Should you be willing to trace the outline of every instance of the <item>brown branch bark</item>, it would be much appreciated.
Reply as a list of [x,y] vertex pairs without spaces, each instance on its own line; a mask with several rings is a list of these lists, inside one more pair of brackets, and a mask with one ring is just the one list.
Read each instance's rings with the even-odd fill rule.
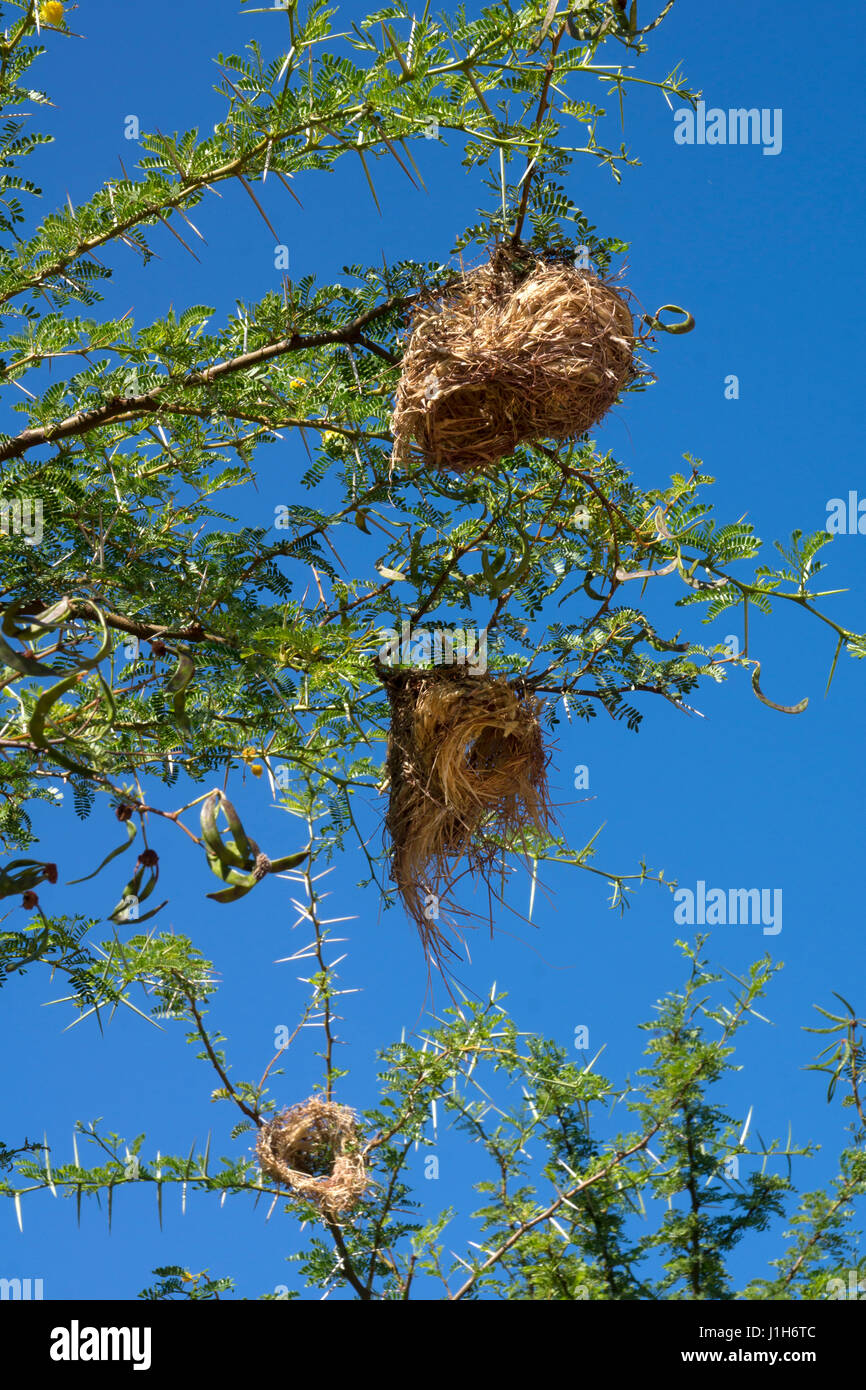
[[[414,296],[391,296],[342,327],[317,334],[306,335],[294,333],[283,339],[194,373],[181,380],[168,379],[165,385],[147,393],[125,397],[112,397],[102,405],[90,411],[81,411],[55,424],[26,430],[0,446],[0,462],[20,457],[30,449],[86,434],[107,424],[120,423],[143,415],[158,414],[163,407],[163,394],[170,388],[189,390],[208,386],[227,377],[276,359],[289,353],[332,344],[362,344],[363,329],[389,313],[408,304]],[[182,409],[182,402],[165,402],[165,409]]]

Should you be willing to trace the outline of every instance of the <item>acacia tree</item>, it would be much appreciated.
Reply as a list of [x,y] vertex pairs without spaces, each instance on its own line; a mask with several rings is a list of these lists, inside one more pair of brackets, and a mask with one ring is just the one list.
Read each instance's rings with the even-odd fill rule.
[[[28,84],[44,43],[69,33],[63,4],[4,3],[0,95],[5,111],[0,182],[0,382],[19,419],[0,438],[4,506],[0,763],[1,894],[17,909],[0,933],[0,982],[11,988],[22,971],[63,974],[80,1015],[145,1006],[185,1022],[221,1099],[242,1113],[232,1135],[263,1128],[276,1109],[265,1082],[233,1081],[224,1038],[206,1022],[216,991],[215,969],[191,938],[160,930],[153,828],[162,822],[219,881],[212,894],[229,911],[270,873],[285,879],[309,936],[297,956],[314,963],[304,1024],[322,1029],[322,1097],[339,1095],[337,981],[318,879],[335,854],[360,844],[368,878],[389,906],[396,897],[385,857],[371,853],[361,797],[381,789],[389,707],[376,659],[382,628],[429,620],[486,629],[492,666],[545,701],[547,723],[606,714],[636,729],[651,696],[685,710],[692,691],[743,666],[759,700],[792,714],[763,693],[748,615],[795,603],[832,633],[836,653],[866,654],[866,640],[826,614],[816,583],[827,533],[793,536],[770,561],[748,523],[715,520],[699,460],[665,485],[644,489],[589,437],[519,447],[501,474],[442,474],[420,456],[395,464],[390,420],[412,308],[456,279],[456,264],[349,265],[339,282],[291,281],[213,327],[214,310],[196,304],[149,323],[88,317],[117,261],[152,258],[151,233],[165,227],[186,247],[202,235],[193,218],[209,191],[238,183],[271,233],[267,202],[277,184],[293,196],[319,172],[360,163],[375,203],[378,161],[389,160],[419,184],[418,136],[458,139],[489,208],[455,240],[454,254],[477,259],[504,244],[543,258],[585,255],[596,274],[611,275],[625,244],[597,233],[563,187],[576,158],[603,163],[617,180],[632,161],[625,147],[604,144],[606,98],[623,114],[634,82],[683,103],[696,100],[679,74],[644,74],[648,37],[673,4],[641,26],[635,8],[603,3],[494,5],[471,19],[391,6],[336,33],[322,3],[274,7],[265,39],[219,61],[225,113],[211,135],[144,133],[138,168],[36,221],[38,189],[19,172],[42,141],[19,108],[48,101]],[[129,1182],[152,1183],[160,1209],[166,1184],[257,1198],[263,1191],[312,1224],[298,1284],[342,1288],[362,1300],[421,1296],[568,1299],[733,1298],[726,1260],[742,1239],[787,1212],[791,1183],[771,1163],[809,1148],[757,1143],[715,1098],[734,1044],[775,969],[760,961],[724,1006],[700,944],[685,946],[689,976],[652,1023],[640,1082],[617,1089],[590,1064],[576,1067],[553,1042],[520,1034],[498,999],[458,1003],[385,1055],[378,1098],[362,1118],[357,1143],[371,1181],[358,1205],[339,1218],[266,1179],[247,1154],[216,1166],[207,1152],[148,1159],[142,1145],[85,1125],[73,1165],[7,1135],[2,1186],[22,1216],[28,1194],[49,1186],[81,1201]],[[853,1121],[835,1188],[805,1196],[771,1278],[739,1291],[753,1298],[815,1298],[856,1258],[849,1216],[865,1184],[862,1022],[846,1003],[818,1065],[846,1087]],[[479,1181],[484,1252],[445,1259],[442,1219],[422,1224],[407,1181],[407,1155],[430,1140],[434,1102],[465,1132],[468,1164],[486,1154],[497,1177]],[[108,835],[95,889],[139,848],[116,907],[88,918],[64,916],[58,874],[67,870],[48,830],[38,859],[30,810],[67,785],[77,815],[121,822],[121,845]],[[239,527],[217,495],[252,488],[270,445],[292,433],[310,461],[275,529]],[[743,620],[742,650],[656,630],[634,594],[669,573],[683,583],[678,606],[701,605],[708,621],[734,608]],[[271,857],[252,841],[224,789],[247,767],[292,815],[302,834]],[[528,833],[501,854],[570,865],[614,883],[614,908],[651,870],[613,873],[554,834]],[[166,1265],[146,1297],[218,1297],[232,1282]],[[725,1161],[748,1153],[764,1161],[746,1182],[725,1174]],[[631,1108],[633,1128],[614,1133],[605,1113],[617,1095]],[[338,525],[357,528],[353,575],[340,557]],[[565,596],[578,611],[566,628],[556,614]]]

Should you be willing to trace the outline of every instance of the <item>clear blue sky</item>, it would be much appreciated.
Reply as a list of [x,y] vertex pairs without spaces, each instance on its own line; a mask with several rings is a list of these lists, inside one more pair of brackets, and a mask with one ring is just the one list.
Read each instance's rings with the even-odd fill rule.
[[[660,76],[678,62],[710,106],[782,109],[782,149],[675,144],[673,114],[656,92],[628,97],[625,140],[642,162],[617,185],[590,161],[576,167],[567,188],[601,232],[629,240],[628,282],[648,309],[670,300],[688,306],[698,322],[693,335],[661,340],[656,386],[617,409],[597,435],[647,487],[665,481],[690,451],[719,479],[712,492],[720,518],[748,517],[766,541],[824,527],[828,499],[865,489],[856,319],[862,250],[862,10],[848,5],[819,20],[813,3],[713,7],[682,0],[651,42],[643,72]],[[592,799],[566,808],[560,819],[575,846],[604,824],[597,863],[629,872],[642,856],[682,884],[782,889],[783,931],[765,937],[757,926],[718,927],[710,944],[714,962],[738,973],[766,950],[786,963],[766,1006],[771,1023],[750,1028],[725,1096],[734,1117],[753,1107],[759,1133],[820,1141],[822,1154],[794,1169],[803,1187],[828,1179],[844,1135],[840,1110],[826,1107],[822,1080],[802,1070],[817,1044],[800,1030],[838,989],[864,1012],[862,724],[866,670],[842,656],[829,700],[823,698],[834,638],[798,613],[781,612],[753,627],[767,694],[784,704],[811,697],[806,714],[783,717],[755,701],[745,672],[697,698],[702,720],[651,703],[638,736],[600,716],[591,726],[560,724],[551,768],[554,796],[573,803],[572,767],[588,764]],[[58,138],[32,161],[48,211],[69,196],[78,204],[138,151],[124,136],[124,117],[136,113],[143,129],[206,129],[221,113],[212,58],[257,37],[270,52],[282,18],[241,12],[228,0],[193,6],[154,0],[145,7],[84,0],[70,21],[84,40],[48,36],[49,53],[31,76],[57,104],[42,121]],[[228,1138],[235,1113],[208,1100],[215,1079],[173,1025],[160,1032],[125,1010],[101,1036],[91,1020],[66,1034],[67,1006],[43,1009],[47,980],[34,972],[4,989],[0,1036],[4,1066],[2,1137],[47,1137],[58,1159],[70,1159],[73,1122],[102,1116],[104,1127],[128,1136],[147,1131],[144,1153],[186,1151],[213,1129],[212,1154],[237,1155],[250,1140]],[[549,871],[533,929],[508,920],[492,942],[479,930],[462,980],[482,996],[496,979],[518,1024],[570,1044],[577,1024],[586,1024],[605,1071],[619,1080],[641,1064],[639,1023],[684,975],[669,894],[646,886],[623,919],[606,909],[604,884],[587,874]],[[122,1191],[115,1200],[113,1232],[92,1204],[76,1229],[74,1202],[28,1199],[20,1236],[11,1204],[0,1212],[0,1275],[44,1278],[46,1297],[131,1297],[158,1263],[235,1275],[241,1295],[254,1297],[290,1280],[284,1257],[296,1246],[292,1219],[237,1199],[168,1198],[161,1234],[152,1192]],[[292,277],[337,278],[345,262],[444,259],[481,200],[454,138],[413,148],[430,193],[414,192],[397,169],[376,168],[382,217],[354,169],[298,179],[303,212],[274,181],[267,184],[267,211],[290,251]],[[227,1035],[234,1077],[257,1079],[274,1051],[274,1029],[296,1021],[304,996],[291,966],[272,963],[297,948],[285,884],[267,883],[231,910],[206,901],[207,873],[174,835],[155,833],[172,902],[160,919],[191,935],[224,979],[209,1020]],[[360,1107],[374,1102],[374,1053],[415,1026],[424,1001],[425,975],[415,936],[399,911],[381,914],[376,895],[355,889],[363,867],[355,854],[331,874],[333,916],[354,913],[342,982],[363,992],[345,997],[343,1100]],[[205,200],[196,219],[209,241],[196,264],[166,231],[150,234],[160,258],[143,271],[121,255],[105,311],[133,310],[137,324],[191,303],[211,303],[219,319],[274,287],[273,240],[241,190]],[[265,525],[279,503],[297,499],[307,455],[289,438],[260,457],[259,494],[237,499],[241,519]],[[840,537],[823,551],[828,588],[848,588],[830,610],[851,628],[866,629],[866,536]],[[40,821],[64,879],[93,868],[106,837],[107,810],[80,824],[67,806]],[[465,1151],[444,1138],[440,1181],[426,1183],[418,1154],[418,1191],[430,1213],[450,1203],[472,1210]],[[302,837],[258,782],[239,795],[255,835],[276,854],[298,846]],[[292,1050],[276,1094],[288,1103],[308,1094],[317,1075],[309,1033]],[[65,911],[110,910],[115,884],[106,877],[62,895]],[[653,612],[696,632],[698,609],[672,613],[678,580],[661,582]],[[736,1265],[743,1279],[760,1275],[779,1240],[779,1227]],[[738,629],[725,620],[704,631],[709,642]],[[740,399],[724,399],[725,376],[739,376]],[[621,138],[611,97],[610,143]]]

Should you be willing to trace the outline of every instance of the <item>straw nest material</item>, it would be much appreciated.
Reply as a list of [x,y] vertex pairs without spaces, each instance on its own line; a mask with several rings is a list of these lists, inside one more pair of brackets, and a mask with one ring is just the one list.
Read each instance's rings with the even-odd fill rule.
[[379,665],[379,673],[389,694],[391,721],[388,755],[390,794],[386,823],[391,839],[391,875],[407,911],[417,925],[427,954],[440,962],[444,951],[453,951],[437,924],[441,909],[456,911],[450,894],[464,871],[487,882],[505,847],[519,847],[522,832],[529,828],[545,831],[551,814],[547,798],[546,759],[539,719],[540,703],[522,684],[452,666],[420,670],[395,670]]
[[416,313],[404,357],[392,423],[395,462],[407,460],[414,441],[430,464],[442,470],[486,471],[521,444],[578,437],[595,425],[613,406],[622,387],[638,372],[633,358],[634,322],[624,295],[591,273],[564,262],[548,263],[530,254],[501,245],[486,265],[466,274]]
[[325,1216],[338,1220],[355,1206],[368,1185],[363,1158],[356,1150],[357,1126],[354,1113],[347,1107],[315,1096],[286,1110],[260,1127],[256,1147],[260,1168],[266,1176],[286,1185],[299,1195],[315,1202]]

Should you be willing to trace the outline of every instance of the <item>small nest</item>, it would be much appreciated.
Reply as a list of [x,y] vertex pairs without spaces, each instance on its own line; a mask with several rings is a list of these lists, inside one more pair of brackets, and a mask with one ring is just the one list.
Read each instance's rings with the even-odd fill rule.
[[545,832],[551,815],[547,798],[546,757],[539,720],[540,702],[519,682],[442,667],[425,670],[393,670],[379,665],[379,675],[387,687],[392,714],[388,756],[390,799],[386,822],[391,840],[391,875],[407,911],[418,928],[426,954],[441,963],[443,952],[452,950],[437,924],[440,910],[456,911],[450,898],[463,860],[470,875],[487,881],[503,854],[529,827]]
[[293,1106],[260,1127],[255,1151],[263,1174],[287,1186],[299,1195],[314,1201],[325,1216],[333,1220],[341,1218],[357,1204],[368,1184],[363,1159],[354,1149],[357,1141],[357,1126],[354,1114],[348,1107],[316,1097]]
[[489,471],[520,444],[578,437],[594,426],[613,406],[622,387],[639,372],[634,362],[634,322],[626,300],[608,283],[569,264],[544,262],[528,252],[500,245],[489,263],[467,274],[416,313],[404,357],[392,423],[395,462],[409,459],[413,443],[419,446],[427,462],[440,470]]

